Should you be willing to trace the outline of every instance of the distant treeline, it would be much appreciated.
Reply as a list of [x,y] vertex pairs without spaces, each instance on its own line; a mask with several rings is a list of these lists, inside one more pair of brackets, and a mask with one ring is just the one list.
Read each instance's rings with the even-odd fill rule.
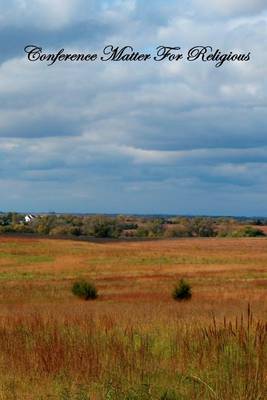
[[123,215],[115,216],[93,215],[89,216],[65,215],[59,215],[53,214],[36,216],[14,213],[8,213],[4,214],[0,214],[0,233],[29,233],[42,235],[59,236],[82,236],[98,238],[172,238],[179,237],[183,238],[202,237],[250,237],[265,236],[264,227],[267,224],[265,219],[247,219],[219,217],[149,217],[127,216]]

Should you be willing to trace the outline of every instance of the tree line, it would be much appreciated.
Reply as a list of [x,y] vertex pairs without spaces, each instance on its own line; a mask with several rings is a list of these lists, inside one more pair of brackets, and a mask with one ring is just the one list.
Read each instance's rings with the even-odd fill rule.
[[20,233],[57,236],[81,236],[99,238],[111,238],[115,239],[124,238],[174,238],[179,237],[183,238],[204,237],[250,237],[265,236],[263,227],[267,222],[264,220],[252,220],[221,217],[150,217],[130,216],[120,215],[116,216],[96,215],[72,215],[68,214],[64,215],[51,214],[45,215],[38,215],[28,222],[25,221],[25,215],[17,213],[2,213],[0,216],[0,233]]

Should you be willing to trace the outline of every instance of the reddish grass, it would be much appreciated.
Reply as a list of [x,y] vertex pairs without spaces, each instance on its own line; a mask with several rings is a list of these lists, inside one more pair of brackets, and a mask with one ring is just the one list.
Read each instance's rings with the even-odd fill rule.
[[[115,391],[110,399],[122,399],[129,387],[141,388],[147,375],[151,384],[152,397],[142,392],[136,399],[159,399],[161,389],[176,386],[178,381],[186,399],[214,399],[206,386],[198,382],[187,384],[184,379],[191,371],[214,388],[216,393],[223,393],[219,400],[263,400],[265,395],[267,371],[266,327],[267,313],[267,239],[187,239],[141,242],[108,242],[99,244],[73,241],[0,237],[0,368],[0,398],[13,398],[35,400],[39,389],[45,398],[65,398],[60,391],[67,387],[72,392],[80,382],[88,386],[92,399],[106,399],[106,391]],[[74,297],[70,291],[73,281],[81,277],[94,282],[99,290],[99,299],[94,302],[84,302]],[[183,276],[191,283],[193,290],[192,300],[181,304],[173,301],[171,294],[174,283]],[[249,314],[246,331],[244,312],[249,302],[253,310],[254,318]],[[15,384],[14,394],[10,388],[10,381]],[[237,380],[239,386],[235,388],[233,379]],[[254,392],[264,397],[253,397]],[[216,327],[212,321],[213,315],[216,319]],[[244,398],[246,390],[251,394]]]

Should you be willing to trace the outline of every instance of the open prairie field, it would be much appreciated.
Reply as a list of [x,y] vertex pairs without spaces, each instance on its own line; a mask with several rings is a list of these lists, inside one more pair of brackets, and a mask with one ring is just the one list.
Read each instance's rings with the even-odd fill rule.
[[[267,239],[189,239],[135,242],[106,242],[92,243],[79,241],[6,237],[0,238],[0,399],[124,400],[180,400],[184,399],[263,400],[267,397]],[[73,296],[71,289],[73,282],[80,278],[93,281],[99,290],[98,300],[86,302]],[[181,302],[174,301],[171,296],[174,284],[183,277],[191,284],[193,295],[191,301]]]

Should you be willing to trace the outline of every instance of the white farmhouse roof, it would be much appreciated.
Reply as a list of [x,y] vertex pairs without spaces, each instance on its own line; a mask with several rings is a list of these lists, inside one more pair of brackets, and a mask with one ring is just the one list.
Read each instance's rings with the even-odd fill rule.
[[37,217],[33,216],[35,215],[29,214],[27,215],[26,215],[24,219],[26,223],[27,222],[30,222]]

